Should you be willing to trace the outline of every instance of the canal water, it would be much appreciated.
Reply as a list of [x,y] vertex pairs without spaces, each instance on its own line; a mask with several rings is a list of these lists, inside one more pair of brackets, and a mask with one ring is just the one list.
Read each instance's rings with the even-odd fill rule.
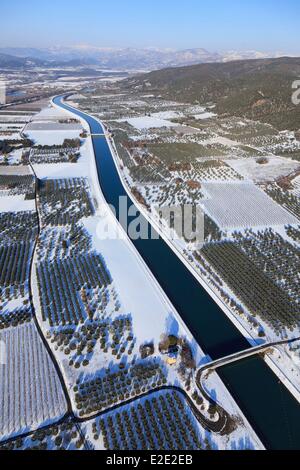
[[[165,242],[161,237],[157,239],[139,239],[132,242],[167,295],[205,353],[210,355],[213,360],[249,348],[248,342]],[[300,405],[261,358],[253,357],[240,361],[236,364],[223,367],[218,369],[218,373],[250,423],[264,444],[269,449],[300,449]],[[93,139],[99,182],[106,201],[116,208],[116,212],[118,217],[119,197],[123,196],[128,198],[128,207],[134,203],[128,196],[121,181],[108,145],[105,138],[95,136]],[[93,134],[103,134],[103,129],[100,123],[90,116],[62,102],[62,97],[55,97],[54,103],[69,110],[87,121]]]

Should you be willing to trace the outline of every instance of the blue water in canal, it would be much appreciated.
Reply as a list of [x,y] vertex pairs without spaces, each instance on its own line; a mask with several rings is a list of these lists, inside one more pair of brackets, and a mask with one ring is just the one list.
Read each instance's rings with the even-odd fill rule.
[[[249,348],[249,344],[237,329],[170,248],[162,238],[143,240],[131,240],[205,353],[215,359]],[[218,373],[264,444],[269,449],[300,449],[300,405],[278,379],[268,366],[258,357],[253,357],[232,365],[226,366],[218,370]],[[93,137],[93,143],[95,152],[98,175],[101,188],[107,202],[115,207],[118,216],[119,196],[127,196],[129,206],[133,203],[127,195],[119,176],[109,147],[104,137]],[[62,102],[62,97],[58,97],[53,100],[58,105],[69,110],[87,121],[93,134],[103,134],[103,129],[100,123],[90,116],[75,109]]]

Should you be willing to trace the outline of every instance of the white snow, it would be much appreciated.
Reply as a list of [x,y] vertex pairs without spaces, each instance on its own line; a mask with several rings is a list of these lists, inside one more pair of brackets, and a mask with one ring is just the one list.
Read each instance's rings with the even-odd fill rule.
[[56,109],[50,106],[46,108],[44,108],[38,113],[31,117],[31,122],[49,121],[53,120],[54,121],[63,119],[67,119],[70,117],[69,116],[66,112],[61,109]]
[[86,141],[80,148],[80,157],[76,163],[62,162],[58,164],[34,164],[34,168],[38,178],[42,179],[61,178],[75,178],[84,176],[89,174],[88,167],[89,169],[89,147]]
[[31,211],[35,211],[35,200],[25,200],[25,195],[7,196],[5,196],[1,197],[1,191],[0,193],[0,212],[8,212]]
[[296,170],[300,169],[300,165],[297,161],[282,157],[276,156],[265,157],[268,159],[268,163],[262,164],[257,163],[257,158],[237,159],[228,160],[227,163],[239,173],[248,178],[258,182],[268,181],[273,180],[282,176],[286,176],[292,173]]
[[33,140],[37,145],[62,145],[65,139],[74,139],[79,137],[81,131],[64,131],[52,130],[45,131],[41,130],[29,131],[26,130],[25,133],[29,139]]
[[211,118],[216,116],[216,114],[211,112],[205,112],[203,113],[194,115],[195,119],[198,120],[203,120]]
[[127,118],[116,121],[119,122],[127,122],[131,125],[137,129],[141,131],[147,129],[155,128],[170,127],[175,127],[179,125],[177,124],[167,120],[155,118],[154,117],[144,116],[145,117]]
[[26,135],[38,145],[62,145],[65,139],[73,139],[78,138],[82,130],[80,123],[59,123],[59,120],[69,119],[70,115],[66,112],[60,109],[57,109],[53,107],[47,107],[33,117],[29,123],[25,126],[24,133]]
[[26,132],[35,131],[59,131],[57,132],[66,131],[79,131],[79,133],[82,129],[81,126],[77,123],[68,123],[50,122],[45,121],[41,122],[32,122],[28,124],[26,128]]
[[[113,216],[108,212],[106,218],[95,220],[88,219],[85,223],[86,228],[93,236],[93,242],[96,249],[101,252],[108,264],[109,269],[118,291],[125,311],[130,312],[133,316],[134,331],[140,343],[148,342],[154,340],[156,343],[162,333],[166,332],[167,324],[173,325],[173,335],[180,326],[174,316],[173,306],[165,301],[161,290],[149,279],[149,275],[140,261],[137,254],[125,237],[113,240],[114,232],[118,230]],[[102,240],[97,236],[97,223],[99,224],[98,229],[98,234],[102,234],[103,224],[109,224],[111,238]]]

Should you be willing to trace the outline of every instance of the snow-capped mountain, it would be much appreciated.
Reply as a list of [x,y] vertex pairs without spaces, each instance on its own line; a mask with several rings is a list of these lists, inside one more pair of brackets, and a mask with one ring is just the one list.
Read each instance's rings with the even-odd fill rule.
[[231,50],[233,51],[226,51],[226,52],[222,54],[222,61],[225,62],[233,61],[238,60],[243,60],[273,58],[278,58],[286,55],[285,53],[281,52],[270,53],[255,51],[256,50],[242,51],[237,51]]
[[57,46],[45,49],[33,48],[0,48],[0,53],[20,58],[30,58],[49,62],[53,65],[67,63],[71,65],[99,65],[100,67],[114,69],[134,69],[151,70],[204,63],[223,62],[238,60],[278,57],[281,54],[265,53],[257,51],[230,51],[222,53],[214,52],[210,52],[202,48],[198,48],[182,50],[163,49],[147,48],[149,49],[127,48],[122,48],[118,49],[97,47],[88,45],[77,45],[79,46],[65,47]]

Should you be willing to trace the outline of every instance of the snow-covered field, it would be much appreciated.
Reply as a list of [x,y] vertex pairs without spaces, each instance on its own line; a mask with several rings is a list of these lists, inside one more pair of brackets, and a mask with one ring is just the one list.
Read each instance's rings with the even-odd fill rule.
[[[149,279],[149,275],[140,261],[131,245],[118,229],[115,223],[113,215],[108,212],[105,218],[86,221],[85,226],[93,236],[93,242],[98,251],[101,252],[109,267],[110,272],[115,283],[125,312],[129,312],[133,315],[134,323],[134,331],[140,344],[159,340],[160,335],[167,331],[171,334],[178,334],[180,329],[182,334],[186,334],[179,321],[174,315],[174,310],[171,304],[163,297],[162,293],[156,284]],[[102,240],[97,235],[97,224],[98,226],[98,235],[102,234],[104,225],[109,226],[110,239]]]
[[204,183],[203,186],[208,194],[209,198],[202,203],[208,213],[221,229],[229,229],[253,227],[274,226],[300,223],[297,219],[276,203],[268,196],[251,182],[232,183]]
[[[96,450],[113,449],[114,445],[111,441],[112,436],[111,434],[114,429],[119,427],[117,424],[123,421],[122,426],[123,430],[130,429],[134,440],[134,447],[126,435],[124,440],[119,439],[121,434],[117,433],[117,440],[119,440],[121,447],[125,444],[125,448],[137,450],[143,449],[141,438],[149,434],[155,443],[155,448],[160,449],[164,438],[168,437],[168,432],[164,432],[159,426],[156,431],[156,423],[163,420],[163,412],[160,416],[160,420],[157,416],[158,406],[154,410],[152,400],[159,404],[165,395],[169,395],[175,404],[176,402],[170,391],[160,391],[148,397],[137,399],[132,405],[125,405],[117,411],[109,412],[105,416],[91,420],[81,424],[82,431]],[[181,422],[180,426],[176,426],[170,436],[172,438],[176,433],[189,435],[192,427],[203,450],[208,445],[210,450],[251,450],[261,448],[261,445],[248,435],[247,428],[243,428],[239,429],[239,433],[233,433],[234,435],[227,439],[222,436],[205,431],[201,426],[185,400],[181,397],[182,407],[180,413],[175,411]],[[179,444],[173,441],[172,449],[186,449],[186,445],[184,441],[179,438]],[[144,408],[144,419],[133,420],[133,412],[137,417],[139,414],[139,410],[142,410],[146,403],[150,408]],[[172,418],[169,421],[164,423],[169,431]],[[160,438],[160,443],[156,442],[158,434]],[[216,377],[214,373],[212,383]],[[174,418],[174,412],[170,414]],[[123,420],[124,416],[129,419]],[[99,424],[103,419],[102,426]]]
[[203,120],[211,118],[216,116],[217,115],[211,112],[205,112],[203,113],[194,115],[195,119],[198,120]]
[[257,162],[257,158],[237,159],[233,159],[226,161],[230,166],[245,177],[253,180],[257,182],[261,182],[273,180],[278,178],[282,176],[286,176],[290,174],[294,171],[300,168],[299,162],[288,158],[271,156],[268,158],[268,163],[260,164]]
[[48,122],[32,122],[28,124],[26,128],[26,132],[39,131],[46,131],[44,132],[53,131],[59,131],[57,132],[65,131],[69,132],[68,131],[72,132],[74,131],[78,131],[80,132],[82,128],[79,124],[73,123],[68,123]]
[[74,139],[79,137],[80,131],[60,131],[56,130],[48,131],[42,131],[34,130],[29,131],[28,132],[26,128],[25,133],[28,138],[32,140],[38,145],[62,145],[65,139]]
[[298,176],[293,180],[292,184],[293,182],[293,191],[292,189],[293,194],[297,195],[295,196],[300,196],[300,176]]
[[26,432],[43,424],[48,424],[64,415],[67,411],[64,395],[54,366],[33,323],[29,323],[13,328],[6,329],[0,332],[0,341],[5,344],[6,364],[0,366],[0,431],[1,439],[20,432]]
[[43,110],[32,118],[31,122],[25,127],[24,132],[27,137],[32,140],[38,145],[62,145],[65,139],[74,139],[78,138],[82,130],[80,123],[60,123],[59,120],[68,119],[70,116],[62,110],[55,110],[54,108],[48,107]]
[[170,119],[176,119],[182,117],[184,117],[184,114],[181,112],[177,112],[173,110],[169,110],[171,111],[166,111],[156,112],[151,114],[151,117],[159,119],[167,120]]
[[30,211],[34,211],[35,209],[35,201],[34,199],[30,200],[25,200],[25,195],[7,196],[2,196],[1,198],[1,191],[0,194],[0,212],[11,212]]
[[[58,164],[52,163],[39,164],[35,164],[34,167],[37,177],[41,179],[60,178],[66,177],[71,178],[79,178],[85,175],[87,172],[89,149],[87,142],[85,142],[80,149],[80,156],[77,163],[62,162]],[[55,138],[57,139],[57,134]]]
[[22,176],[26,175],[30,175],[31,173],[30,167],[26,165],[12,166],[2,166],[1,164],[0,169],[0,175],[22,175]]
[[127,122],[138,130],[140,131],[149,129],[154,128],[171,127],[175,127],[179,124],[163,119],[156,118],[154,117],[145,116],[143,117],[129,118],[118,120],[118,122]]
[[4,139],[7,140],[21,140],[20,133],[18,132],[14,132],[11,134],[7,134],[7,132],[5,131],[1,131],[0,129],[0,140]]
[[33,122],[38,121],[47,121],[54,120],[54,121],[68,118],[68,116],[62,109],[54,108],[49,106],[49,107],[42,109],[39,113],[35,114],[33,118],[32,119]]

